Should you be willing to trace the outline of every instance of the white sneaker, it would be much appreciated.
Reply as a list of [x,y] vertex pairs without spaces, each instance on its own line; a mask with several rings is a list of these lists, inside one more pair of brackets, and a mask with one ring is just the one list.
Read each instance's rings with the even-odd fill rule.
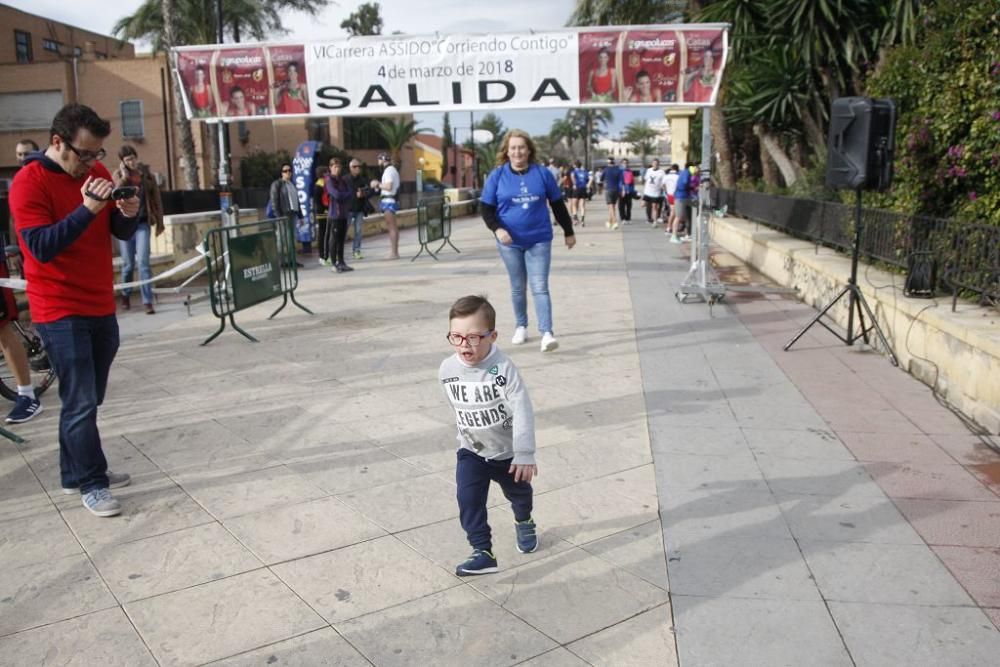
[[616,222],[614,223],[613,223],[611,227],[613,230],[617,230],[619,228],[619,224]]
[[542,337],[540,349],[544,352],[552,351],[558,348],[558,342],[551,332],[545,332]]
[[522,326],[518,326],[515,330],[515,332],[510,342],[514,345],[519,345],[524,344],[527,340],[527,328]]
[[676,235],[671,235],[670,240],[669,238],[670,243],[679,244],[682,242]]
[[606,227],[610,229],[612,227],[612,223],[609,221],[606,222]]
[[663,219],[661,218],[657,218],[655,222],[657,224],[663,224]]

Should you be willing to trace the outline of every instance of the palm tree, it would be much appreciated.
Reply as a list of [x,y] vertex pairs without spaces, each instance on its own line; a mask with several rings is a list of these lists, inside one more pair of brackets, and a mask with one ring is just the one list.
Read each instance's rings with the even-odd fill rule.
[[[281,13],[288,11],[301,11],[315,17],[331,0],[221,0],[225,36],[236,43],[247,37],[260,41],[271,39],[287,32],[281,20]],[[213,0],[174,0],[175,32],[176,42],[173,46],[208,44],[215,44],[218,40],[218,25],[217,2]],[[123,39],[142,39],[150,41],[155,52],[164,51],[164,26],[162,0],[145,0],[133,14],[120,18],[113,28],[113,33]]]
[[566,119],[572,124],[576,131],[576,136],[583,140],[584,158],[584,163],[589,169],[591,148],[602,136],[606,136],[608,126],[613,120],[613,114],[610,109],[571,109],[567,114]]
[[397,119],[376,119],[374,122],[376,130],[386,141],[389,146],[393,162],[401,165],[401,153],[406,144],[415,136],[424,132],[432,132],[428,127],[417,127],[417,123],[414,119],[408,121],[401,117]]
[[[181,92],[177,77],[171,77],[173,84],[173,95],[175,123],[180,134],[182,158],[182,163],[184,174],[184,186],[187,191],[197,189],[199,182],[198,164],[195,158],[195,148],[191,124],[185,117]],[[169,50],[176,42],[174,34],[174,0],[162,0],[163,31],[164,47]]]
[[573,149],[573,144],[577,137],[575,126],[566,118],[553,120],[548,136],[556,142],[560,142],[564,144],[568,152],[572,153]]
[[[114,26],[113,33],[122,40],[146,40],[152,44],[154,52],[166,52],[174,46],[213,44],[218,40],[216,2],[212,0],[145,0],[133,14],[122,17]],[[328,5],[331,0],[222,0],[224,31],[235,42],[247,35],[256,40],[265,40],[285,32],[279,13],[288,10],[303,11],[313,16]],[[182,160],[185,171],[185,188],[196,189],[198,182],[198,172],[191,123],[185,117],[180,104],[181,96],[176,77],[174,81],[175,113],[181,140]],[[214,151],[214,142],[208,142],[209,147]]]
[[644,120],[633,120],[626,127],[621,140],[631,144],[633,151],[641,156],[641,164],[645,164],[646,160],[646,156],[654,152],[659,135],[657,131],[649,125],[648,121]]

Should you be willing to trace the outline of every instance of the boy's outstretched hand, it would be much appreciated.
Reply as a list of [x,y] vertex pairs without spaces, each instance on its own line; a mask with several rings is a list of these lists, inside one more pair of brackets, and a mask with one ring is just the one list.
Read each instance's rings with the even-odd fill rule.
[[522,481],[530,483],[534,477],[538,475],[537,466],[538,465],[512,464],[509,471],[514,477],[514,482],[520,482]]

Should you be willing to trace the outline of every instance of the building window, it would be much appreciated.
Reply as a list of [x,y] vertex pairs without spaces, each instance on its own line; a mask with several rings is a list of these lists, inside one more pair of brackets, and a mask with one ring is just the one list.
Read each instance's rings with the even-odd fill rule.
[[59,54],[62,44],[59,42],[51,39],[43,38],[42,43],[44,50]]
[[80,57],[82,54],[82,48],[78,46],[74,47],[73,52],[75,57]]
[[144,131],[143,106],[141,100],[127,100],[120,103],[122,134],[124,138],[144,138]]
[[377,131],[374,121],[369,118],[361,118],[345,117],[343,120],[344,150],[385,149],[389,148],[388,144],[382,135]]
[[15,36],[16,58],[18,63],[30,63],[33,59],[32,52],[31,37],[30,33],[18,30],[14,30]]
[[306,123],[307,131],[307,135],[310,140],[318,141],[324,144],[329,144],[330,140],[329,119],[325,118],[309,118]]
[[99,52],[95,52],[96,59],[99,60],[105,60],[109,57],[106,53]]

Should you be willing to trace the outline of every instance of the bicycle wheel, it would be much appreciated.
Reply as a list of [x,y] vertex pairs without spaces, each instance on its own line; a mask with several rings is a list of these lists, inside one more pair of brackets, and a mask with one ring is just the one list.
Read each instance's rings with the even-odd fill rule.
[[[41,340],[31,324],[24,325],[17,321],[9,323],[14,328],[26,351],[30,369],[31,382],[35,389],[36,396],[41,396],[55,380],[55,373],[50,364]],[[11,369],[4,358],[0,354],[0,395],[9,400],[15,400],[17,396],[17,382]]]

